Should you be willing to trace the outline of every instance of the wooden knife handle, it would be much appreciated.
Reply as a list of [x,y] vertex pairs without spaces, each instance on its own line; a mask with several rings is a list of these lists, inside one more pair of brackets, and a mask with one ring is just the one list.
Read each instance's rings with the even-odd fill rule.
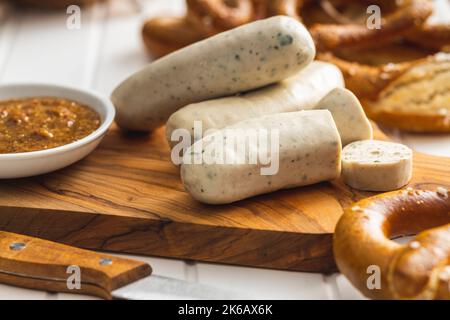
[[152,270],[149,264],[85,250],[32,237],[0,231],[0,282],[17,286],[48,291],[86,294],[108,299],[112,299],[111,292],[116,289],[150,275]]

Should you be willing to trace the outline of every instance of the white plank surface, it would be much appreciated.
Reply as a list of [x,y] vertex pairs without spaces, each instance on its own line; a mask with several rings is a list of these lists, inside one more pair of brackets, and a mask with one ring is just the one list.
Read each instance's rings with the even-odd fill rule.
[[[140,36],[140,29],[145,18],[155,15],[181,14],[184,9],[184,2],[180,0],[115,0],[82,11],[82,26],[80,30],[69,30],[65,27],[67,15],[63,12],[51,13],[29,11],[0,15],[0,82],[44,82],[64,84],[93,89],[108,96],[113,88],[124,78],[150,61],[143,48]],[[226,266],[150,257],[126,256],[145,261],[151,264],[156,274],[242,291],[256,299],[270,298],[275,299],[361,299],[362,297],[342,275],[326,275],[269,270],[232,266]],[[450,136],[435,137],[397,134],[398,138],[418,150],[443,156],[450,156]],[[89,297],[66,294],[48,293],[0,285],[0,299],[91,299]]]
[[252,299],[330,299],[331,297],[323,276],[320,274],[315,274],[285,271],[270,270],[232,266],[219,266],[211,264],[199,263],[197,265],[199,282],[230,290],[238,290],[243,291]]

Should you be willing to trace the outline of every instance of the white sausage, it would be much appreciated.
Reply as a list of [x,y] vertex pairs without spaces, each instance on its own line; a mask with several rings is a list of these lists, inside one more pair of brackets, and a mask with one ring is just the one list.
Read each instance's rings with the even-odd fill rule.
[[[314,110],[270,115],[244,121],[220,130],[198,141],[187,150],[183,157],[183,163],[181,167],[181,176],[186,190],[198,201],[211,204],[223,204],[230,203],[250,197],[283,189],[308,185],[338,178],[340,174],[341,141],[335,124],[329,111],[323,110]],[[258,129],[263,128],[273,133],[278,129],[279,137],[278,146],[279,150],[273,154],[270,166],[274,168],[273,163],[278,162],[278,170],[272,175],[264,175],[262,168],[270,167],[261,162],[251,164],[248,150],[254,150],[256,144],[246,143],[240,145],[246,145],[246,150],[242,151],[236,146],[229,144],[231,133],[241,130]],[[224,158],[237,159],[245,159],[245,163],[237,164],[218,164],[212,161],[211,151],[223,150]],[[246,142],[250,141],[250,133],[245,134]],[[203,164],[195,164],[195,160],[203,160]]]
[[373,129],[357,97],[350,91],[344,88],[335,88],[322,99],[314,109],[325,109],[331,112],[335,121],[340,134],[343,146],[355,141],[373,139]]
[[398,189],[408,184],[412,177],[412,164],[413,154],[411,149],[401,144],[390,142],[371,140],[353,142],[345,147],[342,154],[342,175],[345,183],[353,188],[361,190],[386,192]]
[[[189,131],[190,136],[194,138],[192,142],[199,140],[208,129],[220,129],[238,122],[249,119],[269,114],[297,111],[314,108],[319,101],[333,88],[345,86],[341,71],[334,65],[323,62],[315,61],[292,77],[274,85],[237,96],[215,99],[189,105],[175,112],[169,119],[166,125],[166,134],[168,142],[173,146],[178,142],[171,139],[174,130],[181,129]],[[194,122],[199,120],[203,128],[201,134],[194,135]]]
[[187,104],[250,90],[281,81],[297,73],[314,59],[315,51],[313,40],[304,26],[295,19],[284,16],[279,16],[254,22],[220,34],[177,51],[152,63],[126,80],[113,91],[111,98],[117,110],[116,122],[125,129],[148,131],[164,124],[172,113]]

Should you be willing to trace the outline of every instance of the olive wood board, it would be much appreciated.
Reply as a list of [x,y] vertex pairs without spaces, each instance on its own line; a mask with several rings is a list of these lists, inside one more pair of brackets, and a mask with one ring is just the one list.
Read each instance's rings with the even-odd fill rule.
[[[351,189],[338,180],[263,195],[229,205],[215,206],[198,203],[185,192],[179,176],[179,168],[171,163],[169,150],[163,127],[151,134],[126,134],[113,125],[100,145],[91,155],[69,167],[50,174],[22,179],[0,180],[0,230],[38,237],[84,248],[134,254],[167,257],[277,269],[328,273],[336,270],[332,253],[332,232],[345,207],[372,194]],[[438,186],[450,187],[450,158],[437,157],[416,153],[414,161],[414,176],[410,185],[415,188],[434,189]],[[376,129],[378,138],[385,137]]]

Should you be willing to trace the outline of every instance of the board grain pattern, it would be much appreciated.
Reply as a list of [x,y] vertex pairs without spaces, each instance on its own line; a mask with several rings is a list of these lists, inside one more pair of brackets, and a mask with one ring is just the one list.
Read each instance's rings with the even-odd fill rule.
[[[331,247],[333,230],[345,207],[371,193],[352,190],[339,181],[272,193],[225,206],[203,205],[192,199],[184,190],[179,177],[179,169],[171,163],[169,149],[164,137],[164,128],[159,129],[151,135],[128,135],[112,127],[98,149],[85,159],[65,169],[49,174],[30,178],[0,181],[0,230],[34,236],[84,248],[145,255],[149,255],[288,270],[319,272],[331,272],[335,270]],[[435,189],[438,185],[450,188],[450,158],[441,158],[415,153],[414,176],[411,186],[416,188]]]

